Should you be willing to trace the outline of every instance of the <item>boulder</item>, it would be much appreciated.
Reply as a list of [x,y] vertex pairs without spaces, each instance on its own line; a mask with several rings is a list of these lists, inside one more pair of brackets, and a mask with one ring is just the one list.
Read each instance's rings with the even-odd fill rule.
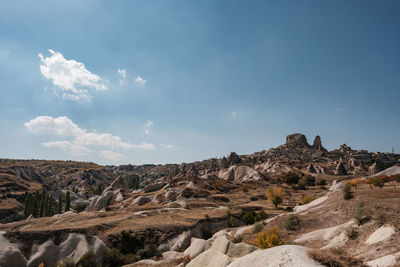
[[203,266],[212,267],[226,267],[231,261],[230,257],[218,251],[213,249],[210,249],[202,253],[191,261],[185,266],[190,267],[205,267]]
[[196,257],[210,247],[210,246],[209,242],[203,239],[196,238],[192,237],[190,246],[184,251],[184,255],[190,255],[191,260],[192,259]]
[[86,211],[98,211],[102,209],[107,207],[111,198],[114,197],[114,193],[115,192],[111,191],[104,190],[101,196],[94,196],[91,201],[89,205],[86,209]]
[[110,186],[105,189],[105,191],[120,189],[124,191],[126,191],[128,190],[128,186],[127,185],[124,177],[120,176],[115,179],[114,180],[110,185]]
[[140,196],[136,198],[135,198],[132,204],[134,205],[141,206],[151,201],[152,199],[152,197],[148,196]]
[[302,246],[292,245],[283,245],[268,249],[255,251],[232,262],[228,267],[270,267],[274,266],[297,267],[322,267],[322,265],[307,256],[307,248]]
[[28,264],[25,258],[20,251],[20,250],[14,247],[10,246],[9,246],[0,250],[0,266],[15,267],[24,267]]
[[166,184],[167,183],[154,183],[156,184],[147,185],[143,190],[145,193],[157,191],[163,188]]
[[336,175],[346,175],[348,174],[346,169],[342,160],[341,159],[336,167],[335,172]]

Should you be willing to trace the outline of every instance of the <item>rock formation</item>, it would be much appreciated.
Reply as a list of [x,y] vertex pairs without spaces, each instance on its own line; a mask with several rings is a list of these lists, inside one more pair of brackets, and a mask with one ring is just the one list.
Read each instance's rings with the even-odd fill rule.
[[305,135],[298,133],[294,134],[292,134],[287,136],[286,139],[286,147],[298,147],[309,148],[310,146],[308,143],[306,138]]
[[317,172],[313,164],[311,164],[307,166],[306,171],[306,172],[311,173],[317,173]]
[[314,140],[312,148],[316,149],[320,151],[328,151],[322,146],[322,142],[321,139],[319,135],[317,135]]
[[335,173],[337,175],[346,175],[348,174],[346,169],[342,160],[340,158],[338,165],[336,166]]

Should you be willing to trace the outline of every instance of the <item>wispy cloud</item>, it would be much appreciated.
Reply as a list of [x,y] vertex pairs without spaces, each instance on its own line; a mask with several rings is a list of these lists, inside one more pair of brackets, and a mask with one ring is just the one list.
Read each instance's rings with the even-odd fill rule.
[[107,150],[100,152],[101,156],[112,161],[117,162],[125,159],[125,156],[119,153]]
[[232,117],[235,118],[236,118],[237,114],[234,110],[232,113]]
[[175,147],[171,144],[162,144],[161,142],[160,146],[165,148],[170,149],[171,149]]
[[72,140],[45,142],[41,144],[46,147],[53,147],[61,149],[65,151],[69,151],[74,154],[84,155],[93,152],[86,146],[101,147],[106,147],[128,149],[138,149],[151,150],[156,149],[155,145],[143,141],[141,144],[130,144],[132,143],[122,141],[120,137],[107,133],[89,132],[80,128],[71,120],[65,116],[55,118],[48,116],[39,116],[25,123],[25,126],[31,133],[45,135],[55,135],[75,138]]
[[61,53],[49,50],[51,56],[45,57],[41,54],[38,55],[41,61],[40,70],[42,74],[46,79],[51,80],[53,84],[56,88],[56,92],[61,91],[61,96],[66,99],[89,101],[92,97],[89,93],[89,89],[102,90],[107,90],[108,88],[101,77],[87,70],[84,64],[78,61],[65,59]]
[[127,69],[118,69],[118,71],[119,75],[123,78],[126,78],[127,77],[126,70]]
[[153,126],[154,124],[154,122],[150,120],[149,119],[143,127],[145,128],[144,130],[145,134],[150,134],[150,132],[151,132],[149,128]]
[[93,151],[88,148],[84,146],[68,141],[51,141],[49,142],[45,142],[41,144],[45,147],[52,148],[54,148],[53,147],[61,149],[65,151],[67,151],[76,156],[85,156],[91,153]]
[[139,76],[138,75],[135,79],[136,84],[141,85],[139,86],[144,86],[147,82],[146,80]]

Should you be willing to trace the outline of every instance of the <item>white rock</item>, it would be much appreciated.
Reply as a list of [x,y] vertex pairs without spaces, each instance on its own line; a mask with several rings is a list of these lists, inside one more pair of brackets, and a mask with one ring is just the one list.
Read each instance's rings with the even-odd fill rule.
[[371,234],[370,236],[366,241],[367,244],[374,244],[385,240],[390,238],[395,232],[395,229],[391,226],[381,226],[381,227]]
[[243,257],[237,259],[227,266],[232,267],[279,267],[283,266],[288,267],[311,267],[315,266],[322,267],[319,263],[309,258],[307,254],[307,248],[301,246],[289,245],[284,245],[268,249],[255,251]]
[[203,239],[195,238],[192,237],[190,246],[184,251],[184,255],[190,255],[191,260],[192,259],[196,257],[201,253],[208,249],[210,246],[209,242]]

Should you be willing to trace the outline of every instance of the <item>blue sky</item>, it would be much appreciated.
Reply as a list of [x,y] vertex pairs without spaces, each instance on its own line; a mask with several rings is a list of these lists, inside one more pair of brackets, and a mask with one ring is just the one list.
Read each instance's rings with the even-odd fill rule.
[[400,111],[398,107],[400,96],[400,3],[396,1],[262,1],[205,0],[136,1],[1,1],[0,16],[0,157],[13,158],[68,159],[97,162],[102,164],[187,162],[225,155],[232,151],[245,154],[284,144],[286,134],[297,132],[305,133],[310,143],[317,134],[321,135],[323,143],[328,149],[334,149],[344,142],[354,148],[375,151],[400,151]]

